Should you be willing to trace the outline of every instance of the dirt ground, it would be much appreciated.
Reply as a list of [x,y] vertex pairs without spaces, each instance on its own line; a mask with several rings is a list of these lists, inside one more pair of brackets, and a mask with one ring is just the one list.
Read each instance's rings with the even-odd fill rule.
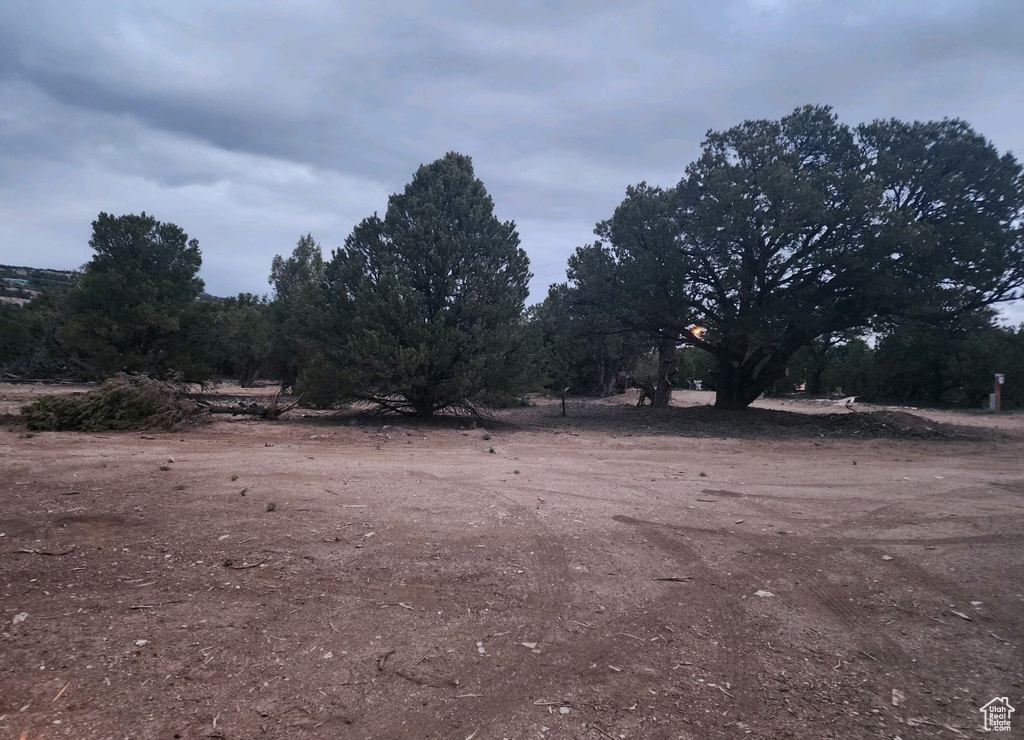
[[[91,434],[28,433],[8,416],[0,439],[0,738],[231,738],[395,738],[632,740],[642,738],[957,738],[983,735],[981,707],[999,695],[1018,708],[1010,738],[1024,728],[1024,417],[845,408],[799,401],[763,402],[749,415],[724,414],[705,407],[713,394],[679,392],[673,410],[635,409],[627,397],[570,404],[566,419],[553,401],[496,413],[494,420],[421,425],[296,411],[276,423],[228,416],[186,431]],[[21,404],[54,388],[0,385],[0,413],[13,414]]]

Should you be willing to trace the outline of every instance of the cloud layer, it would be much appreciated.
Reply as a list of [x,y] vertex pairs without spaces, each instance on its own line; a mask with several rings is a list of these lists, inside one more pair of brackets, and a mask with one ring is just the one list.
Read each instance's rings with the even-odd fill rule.
[[[609,216],[631,182],[676,183],[706,132],[757,117],[778,117],[806,103],[831,104],[848,124],[889,117],[908,119],[964,118],[1000,148],[1024,157],[1024,5],[1017,0],[906,0],[729,0],[717,3],[624,2],[604,8],[576,0],[491,4],[402,0],[380,5],[302,0],[294,2],[60,2],[9,0],[0,9],[0,262],[71,269],[88,261],[90,223],[99,212],[146,212],[180,225],[201,241],[207,286],[212,293],[264,292],[272,255],[289,252],[300,235],[311,231],[327,250],[340,245],[358,219],[385,208],[387,195],[401,189],[418,166],[453,150],[470,154],[503,219],[515,219],[536,274],[532,299],[541,299],[548,284],[564,279],[565,259],[575,247],[590,240],[594,222]],[[1010,318],[1024,321],[1024,310],[1011,309]]]

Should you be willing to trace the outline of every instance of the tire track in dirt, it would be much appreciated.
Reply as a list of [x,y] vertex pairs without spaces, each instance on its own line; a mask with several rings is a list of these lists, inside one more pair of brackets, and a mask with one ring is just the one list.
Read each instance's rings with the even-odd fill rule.
[[868,511],[850,516],[833,518],[830,523],[821,525],[818,530],[822,533],[837,532],[857,529],[886,530],[912,523],[916,521],[908,502],[895,502],[873,507]]
[[[866,655],[871,655],[888,669],[910,670],[913,666],[913,661],[899,644],[883,630],[869,623],[863,610],[857,606],[854,596],[859,595],[859,590],[836,584],[815,569],[795,563],[787,576],[793,579],[794,585],[782,598],[781,604],[789,608],[797,608],[801,604],[815,622],[823,616],[826,624],[830,621],[837,627],[836,631],[851,650]],[[818,565],[834,552],[833,548],[817,546],[806,541],[799,549],[806,549],[810,553],[806,561]]]
[[[691,601],[701,603],[709,613],[716,615],[715,627],[725,648],[726,659],[719,661],[718,669],[731,685],[735,696],[733,706],[738,714],[756,715],[758,706],[757,677],[762,670],[750,646],[758,641],[744,607],[716,582],[725,575],[716,572],[693,547],[682,540],[679,527],[637,519],[629,516],[617,515],[612,519],[636,529],[652,544],[670,556],[692,579],[693,590],[698,592],[688,594]],[[679,597],[673,596],[665,598],[674,600]]]
[[1016,493],[1024,495],[1024,479],[1004,482],[990,482],[990,485],[1011,493]]
[[[668,590],[640,612],[609,611],[588,618],[577,613],[588,597],[581,596],[576,574],[571,570],[566,541],[527,507],[510,501],[508,514],[531,533],[519,549],[532,553],[524,565],[535,573],[533,593],[509,616],[517,626],[525,626],[542,648],[539,655],[516,644],[487,644],[488,654],[501,663],[476,674],[481,683],[448,690],[449,697],[437,696],[441,706],[405,717],[417,730],[417,737],[452,737],[456,727],[467,734],[482,726],[497,735],[519,735],[526,726],[544,724],[544,713],[533,702],[551,700],[572,708],[576,732],[572,737],[596,738],[604,735],[577,723],[628,732],[631,737],[679,738],[679,727],[644,726],[652,716],[683,712],[692,716],[696,706],[713,708],[714,717],[725,709],[750,717],[758,713],[756,667],[749,662],[744,614],[722,586],[707,586],[717,592],[715,600],[700,598],[700,605],[715,619],[714,626],[696,640],[686,631],[678,635],[660,630],[660,624],[677,616],[679,594]],[[685,644],[687,653],[696,652],[711,675],[720,676],[741,699],[729,699],[695,682],[685,671],[673,674],[671,659],[679,644]],[[642,536],[680,565],[700,565],[694,551],[669,533],[642,527]],[[406,737],[408,727],[394,718],[373,714],[376,737]],[[468,700],[450,697],[464,690],[472,698],[473,727],[463,724]],[[410,673],[419,686],[440,690],[441,683]],[[670,649],[657,636],[659,632],[681,642]],[[722,737],[715,723],[699,736]],[[653,680],[659,688],[657,699],[648,692]],[[409,675],[396,674],[395,681],[410,680]],[[459,661],[450,667],[457,676]],[[509,629],[491,624],[496,631]]]
[[[711,495],[721,497],[715,499],[715,502],[722,499],[740,504],[747,510],[764,514],[768,519],[796,526],[805,526],[811,523],[807,515],[797,516],[792,513],[782,513],[768,502],[784,500],[801,501],[798,497],[789,498],[758,496],[754,494],[745,494],[729,491],[705,489],[701,491],[701,495]],[[701,507],[701,510],[707,513],[713,513],[711,509]],[[705,500],[700,503],[707,503]]]
[[[823,537],[820,531],[811,536],[787,533],[785,542],[792,543],[792,549],[805,552],[804,562],[820,565],[846,549],[856,549],[869,561],[878,560],[893,547],[902,546],[919,547],[1000,545],[1013,547],[1024,544],[1024,535],[997,534],[960,536],[936,538],[869,538],[844,536],[835,531],[841,523],[824,529],[832,530]],[[859,626],[862,622],[862,614],[850,605],[848,590],[823,581],[817,567],[806,567],[798,561],[787,561],[787,577],[802,584],[795,589],[797,596],[802,593],[820,605],[824,613],[847,629]],[[935,595],[961,603],[969,603],[974,597],[974,590],[953,579],[946,578],[901,557],[899,567],[908,581],[930,590]],[[647,522],[648,526],[657,528],[663,532],[737,540],[761,547],[779,544],[778,533],[757,533],[687,525]],[[990,614],[995,626],[1010,630],[1020,630],[1020,620],[1011,615],[993,610]],[[678,539],[662,534],[662,546],[671,552],[682,554],[688,550]],[[766,579],[778,578],[779,573],[773,569],[749,567],[745,574],[748,578],[758,572]],[[613,518],[620,522],[633,523],[641,520],[621,516]],[[769,551],[763,550],[757,557],[772,555]],[[885,646],[885,652],[892,652],[891,646]],[[859,524],[866,521],[866,517],[857,519]],[[876,510],[871,518],[879,518]],[[865,639],[875,639],[869,634]]]
[[[833,584],[818,572],[817,566],[829,560],[843,540],[825,543],[802,536],[789,534],[786,540],[788,547],[810,553],[803,562],[812,563],[813,568],[787,559],[785,579],[795,583],[786,594],[777,594],[778,604],[788,609],[800,604],[816,618],[823,617],[837,626],[837,634],[844,634],[856,649],[881,657],[894,667],[909,669],[913,663],[899,645],[877,630],[865,628],[864,615],[850,600],[850,589]],[[778,554],[764,547],[778,544],[778,534],[742,533],[639,521],[628,517],[614,517],[618,522],[642,525],[649,539],[667,551],[690,558],[690,574],[696,579],[714,581],[717,573],[696,556],[694,549],[672,534],[685,531],[694,535],[715,536],[724,541],[735,539],[754,544],[761,548],[745,566],[744,578],[754,583],[779,579]],[[745,610],[737,607],[737,601],[712,589],[705,589],[700,594],[700,599],[706,599],[713,610],[725,617],[724,639],[736,645],[740,660],[735,669],[739,674],[749,676],[757,673],[758,667],[750,664],[744,646],[749,640],[753,630],[735,626],[745,619]],[[748,680],[747,693],[752,695],[755,688]],[[743,680],[737,677],[736,682],[743,686]]]
[[[477,630],[497,632],[501,636],[513,635],[520,626],[528,629],[529,639],[543,646],[543,659],[516,643],[486,645],[487,654],[500,664],[484,671],[481,686],[454,686],[448,681],[448,695],[434,698],[441,706],[403,718],[414,721],[418,737],[451,737],[455,719],[465,707],[468,699],[473,699],[473,727],[495,727],[527,712],[535,712],[534,701],[547,698],[538,694],[539,688],[547,685],[546,675],[558,676],[565,675],[563,664],[567,656],[574,660],[579,647],[564,631],[563,623],[570,616],[566,606],[574,601],[571,570],[564,546],[529,508],[517,503],[507,495],[497,494],[509,508],[502,527],[521,525],[529,533],[527,541],[518,548],[524,550],[523,567],[532,577],[532,585],[523,602],[519,603],[496,624],[478,625]],[[446,680],[420,670],[408,670],[397,658],[385,677],[390,681],[413,682],[421,686],[436,689],[444,688]],[[401,738],[407,737],[408,726],[395,717],[373,716],[374,736]],[[453,676],[458,674],[459,658],[448,667]],[[582,665],[577,665],[570,675],[582,673]],[[544,667],[544,661],[555,663],[549,671]],[[451,698],[461,692],[466,698]],[[563,696],[571,695],[571,690],[566,688]],[[400,683],[393,688],[401,693]]]
[[852,545],[878,545],[907,546],[919,545],[924,547],[958,545],[976,546],[981,545],[1002,545],[1019,546],[1024,544],[1024,535],[998,534],[988,535],[971,535],[929,538],[859,538],[855,537],[837,538],[842,542]]
[[[936,600],[946,604],[950,601],[962,605],[968,604],[975,598],[977,591],[973,585],[965,587],[962,582],[942,576],[927,568],[904,557],[893,558],[892,563],[907,582],[916,583],[920,587],[928,589]],[[990,604],[986,606],[986,624],[997,629],[1005,630],[1007,634],[1016,635],[1024,633],[1024,621],[1019,613],[1010,613]],[[881,549],[861,546],[865,543],[854,541],[857,550],[870,560],[879,560],[885,551]],[[993,544],[997,542],[985,538],[986,542],[956,542],[951,544]],[[1024,537],[1017,537],[1015,543],[1024,542]]]
[[[919,669],[894,634],[879,626],[866,621],[867,614],[861,601],[867,600],[867,609],[874,602],[876,609],[894,608],[883,603],[898,593],[893,591],[866,592],[856,585],[858,579],[867,576],[865,566],[851,560],[822,572],[824,564],[834,562],[837,553],[856,552],[867,563],[881,562],[894,545],[924,546],[932,542],[949,545],[976,545],[1020,544],[1024,537],[992,535],[921,539],[871,539],[843,536],[834,532],[825,538],[790,534],[787,538],[794,550],[802,552],[802,560],[788,560],[785,576],[793,584],[779,603],[805,606],[813,604],[818,607],[812,619],[823,616],[839,628],[839,633],[859,652],[876,656],[885,666],[906,672],[915,672]],[[952,601],[965,606],[976,596],[976,589],[954,579],[944,577],[904,557],[898,557],[887,568],[897,568],[900,574],[900,582],[914,587],[916,600],[924,589],[936,604]],[[1022,619],[990,605],[985,616],[986,625],[1009,635],[1021,633]],[[776,578],[780,575],[775,568],[760,567],[764,578]],[[770,543],[774,536],[748,535],[744,539]],[[923,626],[924,614],[914,613],[905,618]],[[847,584],[836,585],[827,574],[839,575]],[[770,555],[769,551],[762,551],[757,558]],[[746,574],[757,572],[752,567]]]
[[[804,540],[795,548],[805,557],[786,574],[794,584],[782,594],[777,604],[803,613],[797,623],[818,625],[826,646],[821,655],[835,655],[837,672],[862,676],[862,688],[884,698],[892,685],[904,689],[909,706],[931,706],[940,713],[934,719],[959,724],[963,719],[934,706],[937,685],[1003,685],[1012,665],[1020,666],[1021,646],[1005,642],[1024,630],[1021,617],[1000,610],[997,603],[986,603],[981,613],[972,613],[968,622],[946,613],[951,601],[966,612],[975,593],[971,586],[940,575],[899,555],[883,565],[883,550],[859,546],[848,540],[837,539],[846,555],[829,569],[823,563],[835,562],[835,547]],[[955,661],[944,646],[957,643],[972,655],[974,661]],[[825,568],[824,575],[815,566]]]

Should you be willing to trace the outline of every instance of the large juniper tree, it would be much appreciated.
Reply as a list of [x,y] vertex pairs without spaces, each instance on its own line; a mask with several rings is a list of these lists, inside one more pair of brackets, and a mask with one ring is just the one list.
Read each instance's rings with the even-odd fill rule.
[[866,163],[853,131],[840,123],[828,108],[804,108],[778,121],[752,121],[706,138],[702,156],[687,169],[687,176],[680,185],[676,218],[679,229],[678,248],[683,256],[689,300],[693,301],[692,321],[708,328],[707,336],[687,338],[709,350],[718,359],[714,374],[717,407],[744,408],[784,373],[788,358],[819,335],[866,324],[876,310],[875,294],[882,276],[892,275],[888,257],[876,236],[879,218],[877,185],[864,177]]
[[515,357],[529,281],[528,258],[520,246],[514,223],[496,219],[492,199],[474,173],[470,157],[451,152],[432,164],[421,166],[403,192],[391,196],[384,219],[374,215],[358,224],[341,249],[334,252],[326,270],[329,297],[336,315],[348,317],[348,338],[343,352],[332,354],[339,375],[345,378],[344,396],[376,403],[384,408],[425,418],[445,409],[467,409],[483,393],[509,389],[516,377]]
[[[1020,166],[959,120],[915,125],[885,120],[854,130],[840,123],[829,108],[805,107],[778,121],[758,120],[707,135],[701,155],[675,189],[664,191],[644,185],[631,189],[611,220],[598,225],[599,247],[607,252],[618,291],[622,325],[641,331],[651,331],[709,351],[717,360],[714,376],[719,408],[744,408],[785,373],[788,358],[818,337],[847,330],[861,330],[891,316],[943,321],[1019,296],[1024,280],[1024,177]],[[697,324],[708,330],[703,336],[688,331]]]

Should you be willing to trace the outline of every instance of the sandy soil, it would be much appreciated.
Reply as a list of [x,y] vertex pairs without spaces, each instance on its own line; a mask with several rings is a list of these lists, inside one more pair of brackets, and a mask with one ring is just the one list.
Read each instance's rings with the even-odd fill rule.
[[[722,415],[701,407],[712,395],[680,392],[675,410],[634,409],[626,399],[571,403],[567,419],[553,402],[499,413],[492,422],[423,425],[316,414],[271,422],[225,417],[188,431],[102,434],[28,433],[10,421],[0,431],[0,730],[2,738],[516,738],[947,738],[983,735],[980,707],[997,695],[1024,704],[1024,506],[1024,417],[922,412],[915,422],[881,408],[851,411],[802,402],[761,402],[752,416]],[[0,414],[53,388],[0,385]]]

